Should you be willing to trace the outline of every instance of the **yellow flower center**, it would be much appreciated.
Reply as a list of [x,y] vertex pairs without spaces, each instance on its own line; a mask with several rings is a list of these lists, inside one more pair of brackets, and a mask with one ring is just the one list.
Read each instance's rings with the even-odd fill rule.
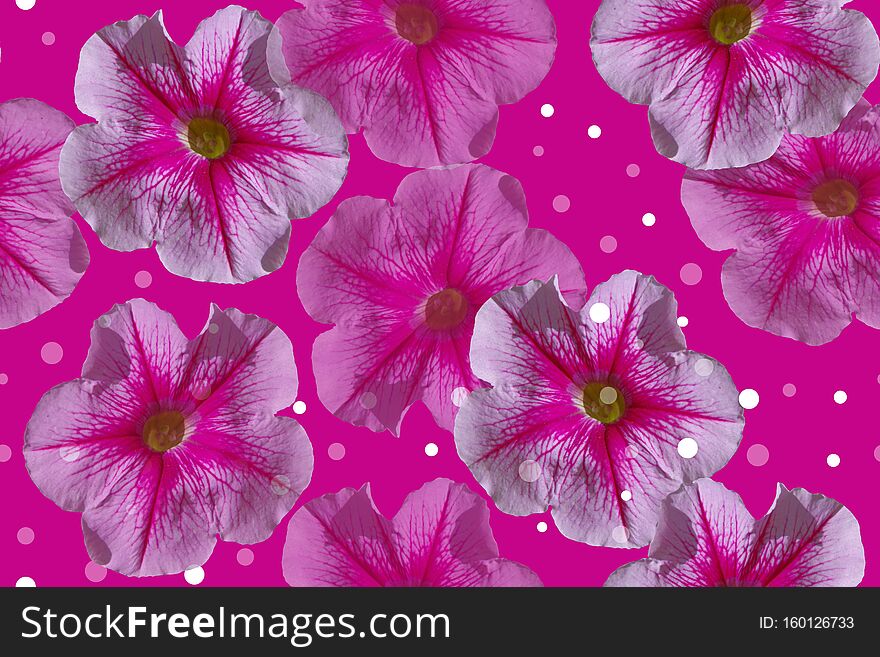
[[753,26],[753,15],[752,10],[747,4],[739,3],[718,8],[711,16],[709,29],[712,36],[719,44],[730,45],[745,39],[751,33]]
[[185,419],[182,413],[173,410],[160,412],[150,417],[145,424],[142,431],[142,437],[144,442],[152,451],[161,453],[169,450],[178,445],[183,441],[186,431]]
[[469,307],[468,301],[462,293],[452,288],[448,288],[432,295],[427,301],[424,310],[426,324],[430,329],[439,331],[452,329],[458,327],[466,318]]
[[855,186],[843,179],[833,179],[825,182],[816,187],[811,195],[818,211],[829,218],[834,218],[851,215],[856,209],[859,201],[859,193]]
[[188,126],[187,137],[189,145],[192,151],[209,159],[217,159],[223,156],[229,151],[231,144],[230,134],[226,126],[214,119],[201,117],[192,119]]
[[585,386],[582,400],[585,414],[604,424],[614,424],[622,418],[626,409],[626,404],[622,392],[607,383],[599,382],[592,382]]
[[437,17],[430,9],[422,5],[406,3],[399,6],[395,16],[395,26],[399,36],[417,45],[424,45],[435,38],[439,30]]

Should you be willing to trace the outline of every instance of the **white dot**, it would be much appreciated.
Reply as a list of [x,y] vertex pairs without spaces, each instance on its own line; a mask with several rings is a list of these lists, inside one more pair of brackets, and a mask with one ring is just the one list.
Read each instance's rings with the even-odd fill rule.
[[621,526],[616,526],[612,532],[612,539],[618,543],[626,543],[628,538],[628,533],[625,527]]
[[588,129],[588,136],[592,139],[597,139],[601,136],[602,132],[601,128],[597,125],[591,125]]
[[642,218],[642,222],[644,226],[649,227],[654,226],[656,222],[656,216],[652,213],[648,213],[644,214]]
[[741,407],[748,410],[753,409],[759,404],[760,398],[758,392],[753,389],[748,389],[748,388],[741,391],[739,395],[739,403]]
[[833,397],[834,401],[838,404],[844,404],[847,400],[848,397],[846,392],[842,390],[839,390],[834,393]]
[[612,387],[605,387],[600,390],[599,397],[600,400],[603,404],[608,405],[614,404],[618,398],[618,393],[616,389]]
[[518,471],[520,478],[527,483],[532,483],[538,480],[541,475],[541,467],[539,463],[533,460],[525,460],[519,466]]
[[589,313],[591,320],[597,323],[604,323],[610,319],[611,312],[609,307],[606,303],[598,302],[590,306]]
[[37,0],[16,0],[16,5],[18,8],[26,11],[32,9],[35,5]]
[[286,495],[291,489],[291,483],[289,477],[282,474],[279,474],[272,478],[270,482],[270,486],[272,490],[276,495],[281,496]]
[[687,327],[689,323],[689,319],[685,316],[681,316],[677,318],[677,322],[678,326],[682,328]]
[[699,447],[697,443],[694,439],[688,437],[683,439],[678,443],[677,450],[679,454],[682,458],[689,459],[694,458],[697,454],[699,450]]
[[464,387],[456,387],[452,392],[451,399],[453,404],[457,407],[461,407],[470,392],[468,388]]
[[186,582],[193,586],[197,586],[203,582],[205,575],[204,569],[200,566],[194,566],[186,569],[184,575]]
[[545,533],[548,529],[548,525],[545,521],[541,521],[537,523],[537,531],[541,533]]
[[695,371],[699,376],[706,377],[710,376],[714,370],[714,363],[710,360],[705,358],[701,358],[696,361],[694,367]]
[[20,588],[32,588],[37,586],[33,578],[25,576],[20,578],[16,582],[15,587]]
[[621,499],[625,502],[631,501],[632,497],[632,493],[628,490],[623,490],[620,495]]
[[64,445],[59,449],[59,453],[62,460],[69,463],[76,461],[79,457],[81,453],[80,447],[76,445]]
[[374,393],[370,392],[364,392],[360,399],[361,404],[365,409],[369,410],[373,409],[376,405],[378,401],[377,397]]
[[213,334],[217,334],[219,330],[219,326],[215,323],[210,323],[208,327],[208,329],[209,333]]
[[292,408],[294,413],[298,415],[303,415],[306,411],[307,407],[305,402],[301,400],[294,401]]
[[439,447],[434,443],[427,443],[424,449],[426,455],[430,457],[434,457],[438,455],[439,451]]
[[542,105],[541,110],[540,110],[543,117],[548,118],[552,117],[555,112],[555,107],[551,104],[547,103],[547,104]]
[[835,468],[839,466],[841,462],[841,459],[839,455],[833,453],[828,455],[826,460],[828,467]]

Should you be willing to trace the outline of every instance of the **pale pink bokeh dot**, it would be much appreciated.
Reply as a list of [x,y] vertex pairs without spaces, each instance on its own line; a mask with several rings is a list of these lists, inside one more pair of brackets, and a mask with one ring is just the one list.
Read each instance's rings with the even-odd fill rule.
[[796,386],[791,383],[786,383],[782,389],[783,394],[787,397],[792,397],[796,394],[797,390]]
[[615,252],[618,246],[617,239],[613,236],[607,235],[602,237],[599,244],[600,248],[604,253],[609,254]]
[[0,385],[5,385],[7,384],[9,380],[8,375],[4,373],[0,373]]
[[344,446],[340,443],[336,442],[331,444],[328,448],[328,454],[329,458],[335,461],[338,461],[344,458],[346,451]]
[[106,578],[107,572],[107,568],[92,561],[89,561],[85,567],[85,575],[88,580],[94,583],[100,583]]
[[755,444],[750,446],[747,452],[747,459],[751,465],[758,467],[764,466],[769,460],[769,450],[764,444]]
[[692,286],[697,285],[702,279],[703,273],[700,267],[695,263],[687,263],[681,268],[680,273],[681,281],[687,285]]
[[571,205],[570,199],[564,195],[558,195],[553,199],[553,203],[552,203],[554,210],[560,213],[565,213],[570,209]]
[[874,453],[874,457],[879,463],[880,461],[880,445],[879,445],[875,448]]
[[241,548],[237,553],[236,557],[239,564],[243,566],[250,566],[254,561],[255,556],[252,550],[248,548]]
[[541,157],[544,155],[545,151],[544,147],[539,145],[536,145],[533,149],[533,155],[537,157]]
[[139,288],[144,289],[148,287],[152,284],[152,276],[149,271],[142,270],[137,272],[134,278],[135,285]]
[[629,164],[626,168],[626,173],[629,177],[634,178],[639,176],[641,171],[639,165],[635,164]]
[[50,46],[54,44],[56,40],[56,37],[54,33],[50,31],[45,31],[42,35],[41,39],[43,44],[47,46]]
[[9,446],[4,444],[0,444],[0,463],[4,463],[10,460],[11,456],[11,450]]
[[17,535],[17,539],[20,544],[25,545],[29,545],[33,542],[35,538],[35,534],[33,530],[29,527],[23,527],[18,530]]
[[41,357],[44,362],[50,365],[58,364],[63,359],[63,349],[59,343],[53,341],[45,343],[41,349]]

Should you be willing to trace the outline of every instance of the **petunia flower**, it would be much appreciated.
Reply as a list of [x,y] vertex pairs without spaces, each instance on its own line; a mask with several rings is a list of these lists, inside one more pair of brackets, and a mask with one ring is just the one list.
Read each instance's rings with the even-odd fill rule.
[[379,158],[402,165],[423,167],[469,162],[486,154],[494,143],[499,105],[517,102],[541,83],[553,61],[556,45],[555,24],[544,0],[300,0],[303,6],[282,15],[270,40],[270,62],[277,79],[290,79],[329,98],[349,134],[363,130],[368,145]]
[[350,488],[313,500],[297,511],[289,523],[282,561],[284,577],[291,586],[350,587],[542,587],[538,577],[526,566],[500,557],[489,523],[489,511],[485,501],[462,484],[438,478],[409,494],[394,519],[388,520],[376,509],[368,484],[357,490]]
[[582,312],[566,306],[554,282],[535,282],[497,294],[478,312],[470,357],[475,374],[493,387],[475,391],[466,398],[455,422],[455,439],[459,454],[502,512],[521,516],[551,510],[556,526],[566,537],[593,545],[630,548],[646,545],[652,537],[661,501],[683,483],[715,473],[728,462],[741,440],[744,419],[736,388],[725,368],[713,359],[686,349],[684,337],[676,322],[677,305],[671,292],[652,278],[629,270],[596,287]]
[[482,385],[469,366],[468,352],[476,311],[492,295],[515,284],[559,274],[569,300],[577,306],[583,303],[584,283],[581,267],[567,247],[546,231],[527,228],[527,205],[521,186],[515,178],[481,165],[466,165],[457,168],[416,172],[403,179],[392,202],[362,196],[344,201],[301,258],[296,283],[305,309],[317,321],[337,326],[317,338],[312,354],[319,398],[332,413],[350,423],[397,434],[404,414],[415,401],[423,400],[440,426],[451,429],[457,408],[468,391]]
[[848,0],[604,0],[593,22],[591,46],[596,67],[607,83],[630,102],[649,105],[649,117],[654,143],[661,154],[695,169],[715,169],[748,165],[771,157],[785,133],[820,136],[834,132],[877,74],[880,61],[880,40],[867,16],[844,7]]
[[55,306],[70,295],[88,266],[89,254],[78,227],[70,218],[74,210],[61,188],[58,173],[59,152],[74,124],[66,115],[36,100],[18,99],[0,103],[0,329],[12,327],[28,321]]
[[814,345],[834,340],[855,316],[872,327],[880,328],[880,127],[880,110],[863,101],[853,110],[835,134],[822,138],[786,137],[777,153],[766,162],[730,171],[686,173],[681,198],[701,239],[713,250],[737,250],[723,266],[722,283],[726,299],[734,312],[747,324]]
[[865,558],[858,522],[850,511],[834,500],[799,488],[790,491],[779,483],[775,500],[768,514],[757,520],[749,513],[739,495],[708,479],[701,479],[680,489],[664,500],[656,535],[649,548],[649,557],[626,565],[612,573],[605,585],[616,587],[802,587],[857,586],[864,576]]
[[274,415],[296,398],[297,376],[290,340],[274,324],[255,316],[213,307],[209,322],[197,338],[188,341],[170,315],[142,299],[116,306],[96,321],[91,334],[92,343],[81,378],[52,388],[40,401],[25,431],[24,455],[30,475],[45,496],[67,511],[81,512],[86,547],[92,560],[126,575],[145,576],[175,573],[207,561],[218,538],[241,543],[255,543],[267,539],[309,482],[313,463],[312,448],[304,431],[294,419]]
[[176,45],[166,33],[161,12],[108,26],[90,39],[83,48],[74,89],[79,110],[95,118],[98,123],[78,127],[68,140],[61,154],[61,177],[66,192],[106,246],[123,252],[156,245],[160,259],[171,272],[197,280],[219,282],[246,282],[278,269],[286,258],[292,218],[309,216],[333,197],[346,174],[348,159],[346,135],[328,102],[310,91],[276,83],[270,76],[265,53],[271,24],[256,13],[232,5],[202,22],[185,48]]

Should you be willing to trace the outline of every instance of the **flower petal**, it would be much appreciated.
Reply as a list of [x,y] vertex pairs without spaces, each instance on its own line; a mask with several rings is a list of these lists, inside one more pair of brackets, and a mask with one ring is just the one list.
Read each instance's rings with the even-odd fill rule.
[[0,104],[0,329],[15,326],[30,320],[61,302],[71,293],[88,265],[89,254],[78,228],[70,218],[73,208],[61,189],[57,168],[61,147],[74,125],[67,116],[36,100],[19,99]]
[[757,523],[754,530],[756,543],[748,562],[750,570],[763,586],[857,586],[864,576],[865,560],[858,522],[850,511],[837,501],[820,495],[811,494],[803,489],[788,490],[779,483],[776,499],[769,513]]
[[170,39],[165,28],[162,14],[160,10],[151,17],[140,15],[129,21],[118,22],[101,30],[90,38],[83,47],[74,88],[77,106],[82,112],[99,120],[106,119],[118,120],[138,126],[163,123],[179,115],[182,107],[193,102],[194,95],[183,74],[184,51]]
[[177,394],[198,400],[200,412],[206,414],[264,413],[270,415],[292,404],[296,398],[298,382],[291,341],[276,324],[255,315],[248,315],[234,309],[222,310],[214,304],[208,323],[196,340],[190,342],[187,348],[187,367],[180,375]]
[[296,513],[289,524],[283,559],[284,576],[291,586],[541,586],[539,579],[527,567],[500,558],[490,527],[487,504],[465,486],[445,479],[438,479],[409,494],[392,522],[385,519],[374,506],[368,484],[359,490],[345,489],[334,495],[327,495],[309,503]]
[[714,586],[856,586],[863,578],[865,562],[857,521],[847,509],[834,500],[799,489],[789,491],[780,484],[775,502],[769,513],[757,521],[749,514],[739,496],[717,483],[704,479],[683,487],[664,502],[656,537],[652,542],[648,558],[620,568],[610,576],[605,586],[666,586],[689,587]]
[[685,486],[664,500],[655,537],[651,544],[648,558],[623,567],[609,577],[605,586],[679,586],[690,587],[751,585],[751,579],[743,557],[750,552],[754,539],[752,532],[755,521],[737,494],[726,489],[723,485],[707,479],[701,479]]
[[346,587],[351,586],[382,586],[402,573],[403,566],[398,561],[393,542],[393,525],[375,509],[368,484],[359,490],[347,488],[336,494],[326,495],[310,502],[296,512],[289,523],[282,561],[284,576],[290,586]]
[[530,570],[521,565],[498,558],[498,549],[489,524],[489,512],[485,501],[464,485],[445,479],[436,479],[408,496],[393,520],[399,551],[408,567],[411,582],[424,586],[445,586],[449,587],[484,586],[540,586],[540,582]]
[[119,473],[101,501],[92,502],[83,512],[82,523],[86,546],[92,560],[113,570],[129,576],[150,576],[179,573],[188,568],[203,564],[210,555],[216,542],[216,522],[210,491],[205,480],[192,471],[180,452],[161,455],[138,449],[128,463],[118,465],[127,467]]

